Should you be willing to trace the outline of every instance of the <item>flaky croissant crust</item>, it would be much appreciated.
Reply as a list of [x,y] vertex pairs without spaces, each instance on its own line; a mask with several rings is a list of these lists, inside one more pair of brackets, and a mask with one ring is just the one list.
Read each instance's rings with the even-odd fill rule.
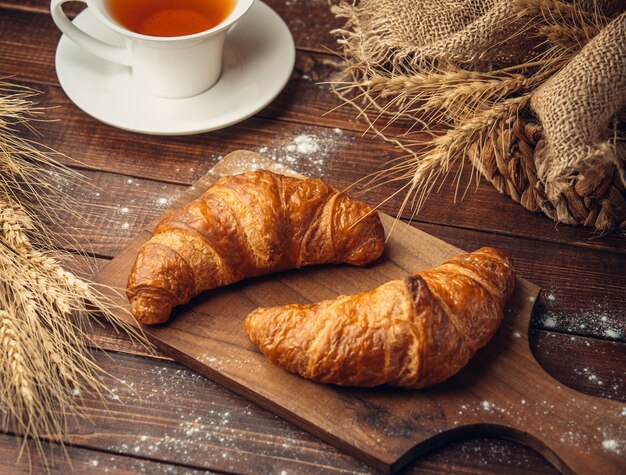
[[385,384],[419,389],[444,381],[463,368],[473,354],[493,337],[502,319],[504,305],[512,293],[515,279],[511,263],[506,254],[491,248],[483,248],[475,252],[453,258],[440,266],[403,279],[388,282],[370,291],[308,305],[293,305],[257,309],[246,317],[245,328],[251,339],[268,359],[282,368],[319,382],[348,386],[373,386]]
[[221,178],[199,198],[180,209],[170,212],[158,225],[151,238],[141,248],[128,279],[127,293],[133,315],[140,323],[151,324],[166,322],[174,306],[186,303],[200,292],[233,283],[245,278],[308,265],[332,263],[348,263],[354,265],[365,265],[380,257],[384,248],[384,231],[377,213],[367,205],[353,199],[318,180],[293,178],[263,170]]

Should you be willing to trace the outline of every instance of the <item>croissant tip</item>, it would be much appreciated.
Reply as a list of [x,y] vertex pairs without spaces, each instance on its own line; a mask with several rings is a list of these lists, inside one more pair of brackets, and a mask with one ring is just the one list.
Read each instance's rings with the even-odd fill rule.
[[131,300],[131,313],[138,323],[145,325],[155,325],[164,323],[168,321],[173,306],[163,305],[157,306],[145,305],[140,298]]

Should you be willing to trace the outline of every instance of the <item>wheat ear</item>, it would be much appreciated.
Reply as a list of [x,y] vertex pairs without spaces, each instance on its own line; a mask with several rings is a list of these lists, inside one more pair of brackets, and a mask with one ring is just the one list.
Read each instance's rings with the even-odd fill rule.
[[33,438],[41,451],[41,438],[64,443],[70,417],[82,415],[80,393],[91,390],[102,397],[107,390],[100,378],[102,371],[91,358],[89,346],[93,344],[88,327],[96,314],[133,338],[149,346],[138,328],[114,314],[116,306],[96,285],[81,279],[63,267],[66,254],[39,217],[63,222],[57,208],[70,208],[72,200],[58,191],[58,184],[68,180],[87,186],[85,180],[53,159],[50,151],[17,133],[18,129],[29,128],[32,115],[42,113],[31,101],[34,91],[0,82],[0,381],[2,430],[16,432],[26,438]]

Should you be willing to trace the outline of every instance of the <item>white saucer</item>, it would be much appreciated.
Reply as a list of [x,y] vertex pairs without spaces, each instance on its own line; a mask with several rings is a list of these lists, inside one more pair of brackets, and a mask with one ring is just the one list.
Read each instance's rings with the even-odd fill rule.
[[[203,94],[183,99],[166,99],[156,97],[142,90],[132,78],[130,69],[98,58],[86,52],[64,35],[59,42],[56,55],[56,70],[61,86],[69,98],[87,114],[107,124],[130,131],[159,135],[179,135],[199,133],[223,128],[248,118],[269,104],[281,91],[291,76],[295,60],[295,46],[290,31],[278,14],[258,0],[228,35],[225,46],[223,72],[217,84]],[[80,28],[108,43],[123,46],[123,41],[120,36],[99,22],[87,8],[72,21]]]

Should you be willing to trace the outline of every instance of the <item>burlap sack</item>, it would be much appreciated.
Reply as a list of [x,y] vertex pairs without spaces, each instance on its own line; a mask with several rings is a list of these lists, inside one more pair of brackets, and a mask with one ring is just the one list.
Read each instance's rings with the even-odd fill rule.
[[531,100],[531,105],[541,121],[547,145],[536,157],[537,171],[540,179],[545,183],[548,197],[554,199],[578,177],[588,169],[609,164],[619,165],[615,141],[609,135],[609,127],[616,118],[619,111],[626,106],[626,13],[622,13],[610,23],[577,54],[575,58],[560,71],[549,79],[535,91]]
[[347,19],[345,28],[334,32],[343,38],[338,42],[344,45],[351,60],[356,64],[382,68],[394,67],[403,69],[408,65],[423,65],[438,61],[446,61],[474,66],[480,65],[485,68],[521,63],[533,56],[533,42],[524,35],[524,20],[517,17],[509,0],[446,0],[440,1],[418,0],[363,0],[357,4],[341,3],[332,9],[335,15]]
[[[384,97],[380,94],[367,95],[367,79],[378,74],[389,77],[442,71],[449,67],[471,71],[493,72],[514,70],[529,76],[540,77],[541,67],[533,71],[533,65],[546,58],[563,56],[568,60],[552,78],[543,78],[524,91],[517,90],[512,96],[526,94],[543,133],[541,153],[536,156],[537,177],[547,197],[556,207],[562,193],[589,170],[613,163],[620,175],[622,190],[624,183],[624,164],[616,152],[616,122],[626,105],[626,0],[443,0],[435,2],[426,0],[362,0],[354,3],[341,2],[331,8],[336,16],[345,19],[345,27],[335,31],[347,62],[347,69],[359,86],[359,93],[374,102]],[[558,37],[561,24],[573,36],[571,46],[566,35],[552,43],[552,35]],[[565,213],[545,213],[564,222],[579,222]],[[375,104],[377,112],[394,110],[387,105]],[[614,225],[626,224],[626,216],[614,219]]]

